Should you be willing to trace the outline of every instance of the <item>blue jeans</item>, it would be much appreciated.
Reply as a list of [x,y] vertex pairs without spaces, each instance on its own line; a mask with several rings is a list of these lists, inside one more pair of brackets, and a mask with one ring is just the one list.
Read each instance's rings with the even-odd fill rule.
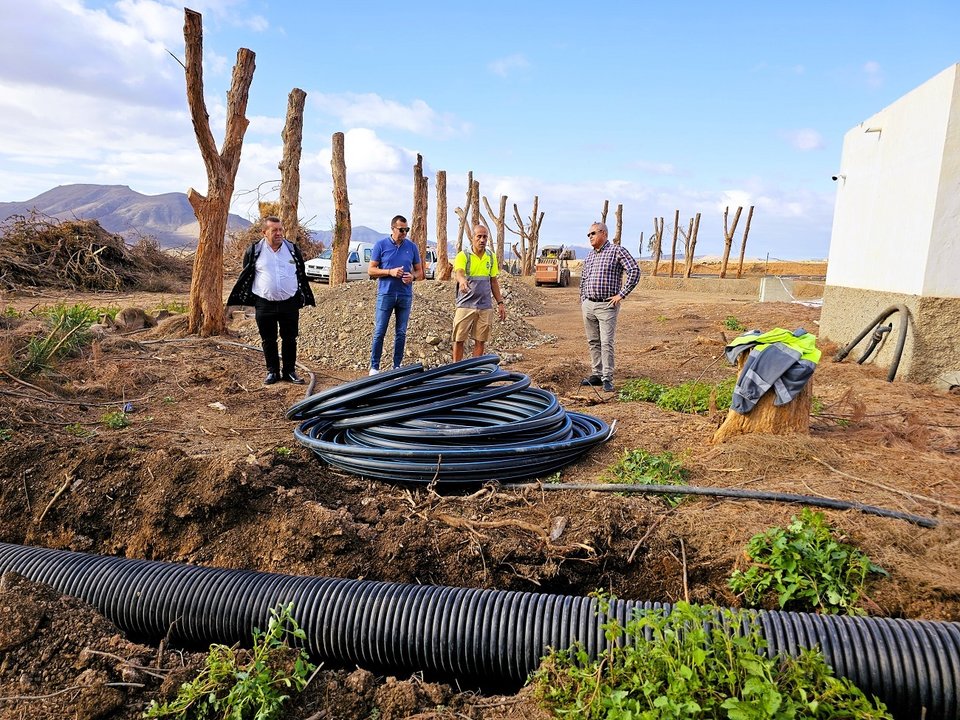
[[375,322],[371,352],[370,365],[371,369],[379,369],[384,340],[391,315],[395,313],[395,339],[393,355],[393,366],[398,367],[402,365],[405,347],[407,327],[411,311],[413,299],[412,295],[390,293],[378,295],[375,314]]

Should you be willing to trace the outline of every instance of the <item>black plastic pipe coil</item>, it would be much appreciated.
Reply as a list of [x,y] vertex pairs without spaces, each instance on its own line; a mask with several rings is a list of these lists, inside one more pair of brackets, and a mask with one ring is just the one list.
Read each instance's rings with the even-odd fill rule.
[[613,430],[606,422],[589,415],[565,411],[552,393],[530,387],[530,377],[500,369],[497,355],[486,355],[427,370],[418,364],[385,372],[325,390],[304,399],[287,410],[286,417],[302,421],[295,431],[295,438],[329,464],[354,474],[402,483],[482,484],[492,479],[506,481],[550,475],[612,436]]
[[[377,670],[429,671],[466,680],[481,678],[523,681],[550,648],[566,648],[576,641],[595,657],[607,647],[595,598],[283,575],[102,556],[0,543],[0,572],[13,571],[89,603],[132,637],[157,642],[166,636],[183,645],[250,643],[254,627],[266,628],[270,609],[292,601],[295,619],[307,634],[303,645],[314,660],[344,666],[360,665]],[[957,720],[960,685],[960,623],[760,611],[747,614],[767,641],[769,654],[797,654],[801,648],[819,646],[835,672],[886,703],[896,717]],[[624,625],[636,609],[671,608],[670,604],[613,600],[609,615]]]

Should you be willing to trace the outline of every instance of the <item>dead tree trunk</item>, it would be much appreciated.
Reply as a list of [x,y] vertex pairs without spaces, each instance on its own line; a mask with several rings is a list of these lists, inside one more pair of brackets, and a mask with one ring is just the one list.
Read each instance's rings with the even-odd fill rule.
[[414,172],[413,185],[414,189],[412,218],[411,225],[411,239],[417,244],[422,262],[425,262],[427,245],[427,225],[426,221],[427,211],[427,181],[423,174],[422,156],[418,152]]
[[471,203],[470,207],[472,212],[470,232],[471,239],[473,235],[473,229],[476,225],[481,224],[480,193],[478,180],[474,180],[472,187]]
[[751,223],[754,210],[754,206],[750,206],[747,219],[745,225],[740,249],[737,276],[738,279],[742,277],[743,266],[747,239]]
[[456,252],[458,253],[463,250],[463,239],[466,227],[468,215],[470,211],[473,194],[473,178],[472,171],[468,171],[468,175],[466,197],[464,208],[455,208],[455,212],[460,220],[457,239]]
[[[763,394],[753,409],[747,415],[741,415],[731,408],[722,424],[714,433],[711,442],[717,444],[737,435],[753,433],[760,433],[780,435],[797,432],[809,434],[810,415],[813,393],[813,377],[811,376],[799,394],[790,402],[781,406],[775,406],[775,392],[769,391]],[[745,351],[738,358],[738,367],[741,371],[748,355]]]
[[676,259],[676,251],[678,239],[679,227],[679,210],[675,210],[675,218],[673,228],[673,236],[671,252],[670,277],[674,278]]
[[[662,238],[664,227],[664,218],[653,217],[653,234],[650,241],[650,248],[652,252],[652,261],[653,263],[652,276],[657,276],[659,263],[662,252]],[[641,241],[641,251],[642,249],[642,239]]]
[[514,251],[520,259],[522,275],[528,276],[533,274],[536,260],[539,230],[542,224],[544,213],[540,212],[538,217],[538,196],[535,196],[529,225],[525,224],[516,204],[513,205],[514,215],[517,225],[516,230],[505,224],[506,229],[518,235],[520,239],[519,249],[514,245]]
[[601,222],[606,225],[606,220],[608,212],[609,206],[609,200],[605,200],[604,203],[601,215]]
[[208,186],[206,197],[190,187],[187,196],[198,220],[200,232],[194,262],[191,284],[188,330],[203,336],[219,335],[225,331],[226,323],[223,301],[223,249],[229,209],[240,159],[244,134],[249,124],[245,114],[255,66],[255,53],[245,48],[239,49],[233,70],[231,86],[227,96],[226,127],[222,149],[219,153],[209,125],[209,117],[204,98],[202,60],[202,15],[185,7],[185,73],[187,97],[195,134],[207,173]]
[[622,234],[622,211],[623,207],[622,204],[618,204],[616,212],[616,230],[613,241],[615,245],[619,246],[621,244]]
[[738,207],[733,220],[732,227],[728,227],[728,220],[729,206],[726,207],[723,215],[724,229],[724,248],[720,271],[720,278],[725,278],[727,270],[732,243],[742,211],[742,206]]
[[697,213],[694,219],[691,219],[690,231],[686,239],[685,278],[691,278],[695,256],[695,251],[698,233],[701,214]]
[[436,176],[437,210],[437,267],[435,273],[435,281],[445,281],[450,279],[452,272],[452,265],[449,261],[448,254],[447,219],[446,170],[438,170]]
[[350,201],[347,195],[347,165],[343,152],[343,132],[333,133],[331,145],[330,168],[333,174],[333,209],[334,213],[333,230],[333,237],[330,248],[330,287],[347,282],[347,252],[350,247],[350,234],[353,230],[350,220]]
[[298,214],[300,183],[300,171],[299,167],[302,149],[302,139],[303,117],[306,93],[301,89],[295,88],[289,93],[286,121],[281,135],[283,142],[283,155],[279,167],[281,173],[280,202],[279,216],[283,225],[286,238],[292,242],[297,242],[299,225]]
[[496,248],[496,256],[502,270],[504,259],[505,231],[505,224],[507,196],[501,194],[500,198],[499,213],[495,215],[486,197],[483,197],[483,201],[492,221],[497,233]]

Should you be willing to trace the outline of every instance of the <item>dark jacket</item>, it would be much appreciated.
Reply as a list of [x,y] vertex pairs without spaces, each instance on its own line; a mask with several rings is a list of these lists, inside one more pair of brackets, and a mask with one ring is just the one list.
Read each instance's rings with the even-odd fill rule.
[[[242,268],[235,285],[228,298],[227,305],[252,306],[256,302],[252,290],[261,239],[252,243],[244,253]],[[296,296],[299,300],[299,307],[316,304],[314,296],[305,272],[305,264],[300,249],[294,244],[285,239],[283,241],[290,251],[295,261],[298,291]]]

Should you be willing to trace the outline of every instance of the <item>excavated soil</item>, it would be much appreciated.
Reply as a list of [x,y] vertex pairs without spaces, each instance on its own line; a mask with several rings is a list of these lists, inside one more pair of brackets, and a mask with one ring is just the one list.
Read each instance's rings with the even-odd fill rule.
[[[585,492],[507,491],[492,484],[456,495],[398,487],[337,472],[297,445],[283,411],[303,397],[303,388],[285,384],[263,387],[263,364],[252,319],[236,311],[228,338],[182,337],[183,321],[176,316],[145,332],[107,335],[88,351],[27,384],[0,373],[0,541],[95,553],[286,573],[572,594],[604,588],[623,598],[739,604],[725,583],[750,535],[788,521],[798,505],[692,497],[672,510],[655,497]],[[558,396],[566,407],[616,422],[616,436],[561,473],[564,482],[597,482],[626,450],[672,451],[690,471],[690,484],[825,495],[930,516],[941,522],[934,530],[851,511],[825,511],[830,523],[890,574],[868,585],[867,610],[876,615],[960,621],[960,397],[927,386],[885,381],[886,368],[830,361],[834,347],[826,346],[812,388],[822,411],[813,417],[810,434],[739,437],[717,447],[709,441],[723,417],[679,414],[578,386],[588,368],[575,287],[537,289],[517,279],[506,284],[510,318],[487,348]],[[198,667],[201,656],[175,648],[137,646],[90,607],[9,574],[0,583],[0,718],[135,718],[152,698],[165,697]],[[804,327],[816,334],[819,309],[797,304],[765,304],[717,295],[655,290],[634,293],[625,303],[619,326],[617,384],[638,376],[669,384],[698,379],[716,381],[732,375],[721,349],[734,334],[723,325],[731,314],[749,328]],[[384,678],[358,668],[323,668],[284,716],[291,718],[545,718],[528,689],[502,696],[425,681],[420,675]],[[333,288],[315,286],[319,306],[302,314],[301,361],[321,389],[365,374],[372,321],[372,282]],[[449,351],[451,284],[419,283],[408,345],[408,360],[441,363]],[[186,299],[184,294],[6,295],[4,304],[20,309],[61,300],[100,306],[140,306],[147,310]],[[128,402],[130,427],[107,429],[102,416]]]

